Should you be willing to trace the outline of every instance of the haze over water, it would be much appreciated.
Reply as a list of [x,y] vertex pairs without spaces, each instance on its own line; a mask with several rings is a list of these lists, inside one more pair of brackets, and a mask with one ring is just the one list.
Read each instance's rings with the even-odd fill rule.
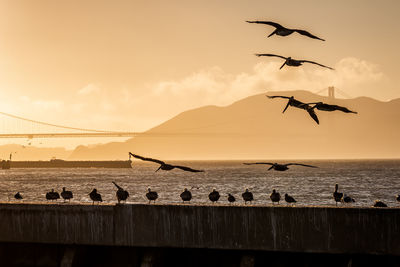
[[[398,206],[394,196],[400,193],[400,160],[355,160],[347,161],[301,161],[301,163],[316,165],[317,169],[295,166],[284,172],[267,171],[267,165],[258,165],[248,166],[241,164],[245,161],[184,161],[174,162],[183,165],[207,170],[203,173],[191,173],[178,170],[155,172],[159,165],[133,161],[133,169],[22,169],[0,170],[0,201],[15,201],[13,196],[18,190],[23,196],[25,202],[45,202],[45,193],[53,188],[60,193],[63,186],[74,193],[73,203],[84,202],[91,203],[88,194],[95,187],[101,193],[105,203],[116,203],[115,188],[111,181],[114,181],[131,193],[127,203],[148,203],[145,194],[148,186],[159,193],[158,203],[181,203],[179,195],[185,187],[189,189],[193,186],[200,187],[192,189],[193,198],[191,203],[202,204],[212,203],[208,200],[208,194],[214,187],[220,192],[221,196],[219,203],[227,204],[227,193],[234,194],[239,204],[244,204],[240,194],[248,187],[253,193],[255,200],[252,205],[272,205],[269,196],[273,188],[283,195],[287,192],[298,200],[297,206],[306,205],[335,205],[332,196],[335,183],[339,183],[339,191],[352,196],[357,201],[352,206],[370,207],[377,198],[383,201],[390,207]],[[56,203],[61,204],[62,199]]]

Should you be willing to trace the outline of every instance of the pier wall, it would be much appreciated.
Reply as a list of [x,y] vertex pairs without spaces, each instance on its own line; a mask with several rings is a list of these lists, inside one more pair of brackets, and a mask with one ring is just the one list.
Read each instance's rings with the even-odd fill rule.
[[17,243],[133,247],[152,247],[196,249],[201,248],[231,250],[280,252],[299,252],[339,254],[351,254],[400,255],[400,209],[312,207],[230,206],[210,205],[206,206],[188,205],[148,205],[144,204],[112,205],[39,204],[0,204],[0,243]]

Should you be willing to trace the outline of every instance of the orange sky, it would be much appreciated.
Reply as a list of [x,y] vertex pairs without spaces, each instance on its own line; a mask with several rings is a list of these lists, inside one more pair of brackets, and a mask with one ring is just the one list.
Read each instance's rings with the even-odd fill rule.
[[[400,97],[399,85],[400,75],[398,65],[400,56],[398,52],[400,20],[398,19],[399,1],[231,1],[88,1],[0,0],[0,69],[1,111],[48,122],[86,128],[143,131],[187,109],[211,104],[226,105],[246,96],[273,90],[309,90],[315,92],[332,84],[353,97],[363,95],[386,100]],[[249,24],[244,21],[257,19],[275,21],[289,27],[306,29],[328,41],[324,42],[314,40],[295,34],[284,38],[276,36],[265,38],[274,29],[268,26]],[[269,58],[256,58],[253,53],[274,53],[301,59],[313,60],[336,68],[335,72],[310,65],[299,68],[285,68],[279,71],[280,60]]]

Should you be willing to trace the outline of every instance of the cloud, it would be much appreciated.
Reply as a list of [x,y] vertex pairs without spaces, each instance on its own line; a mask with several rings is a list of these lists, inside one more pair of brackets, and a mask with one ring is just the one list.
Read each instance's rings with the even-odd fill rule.
[[96,93],[100,91],[100,87],[99,86],[92,83],[89,84],[77,91],[78,95],[88,95],[94,93]]

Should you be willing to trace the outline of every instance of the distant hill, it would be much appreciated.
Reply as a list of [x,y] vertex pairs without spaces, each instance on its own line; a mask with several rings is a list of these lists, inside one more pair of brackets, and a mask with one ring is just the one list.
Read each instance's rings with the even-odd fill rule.
[[[384,102],[365,97],[350,99],[330,99],[305,91],[288,91],[286,92],[272,92],[248,97],[225,107],[207,106],[184,112],[139,136],[125,142],[104,144],[92,147],[81,146],[74,150],[70,157],[72,159],[126,159],[129,151],[143,155],[163,159],[269,159],[292,158],[400,158],[400,99]],[[345,106],[359,114],[346,114],[339,111],[332,112],[316,111],[320,121],[320,125],[316,124],[305,111],[291,107],[282,115],[282,111],[287,101],[283,99],[267,99],[265,94],[293,96],[304,102],[313,102],[320,101]]]

